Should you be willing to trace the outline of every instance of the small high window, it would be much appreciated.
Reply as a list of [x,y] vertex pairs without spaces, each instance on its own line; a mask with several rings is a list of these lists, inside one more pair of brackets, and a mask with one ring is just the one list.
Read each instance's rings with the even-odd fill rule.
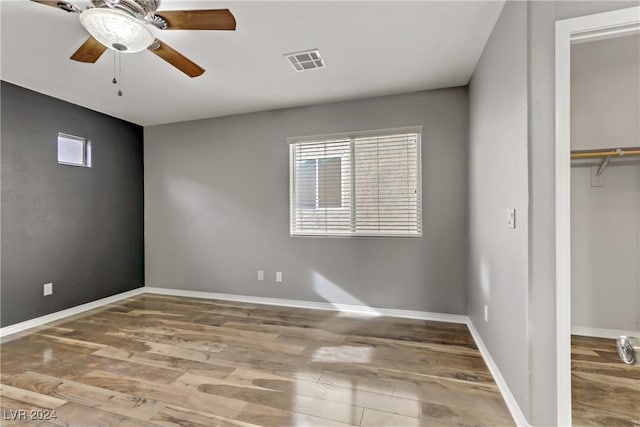
[[91,167],[91,145],[88,139],[59,132],[57,141],[58,145],[58,163],[66,165],[86,167]]

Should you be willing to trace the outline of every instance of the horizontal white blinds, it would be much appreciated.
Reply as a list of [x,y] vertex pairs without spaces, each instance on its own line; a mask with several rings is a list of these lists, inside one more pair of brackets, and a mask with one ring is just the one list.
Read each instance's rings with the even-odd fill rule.
[[296,235],[318,235],[419,236],[421,232],[420,189],[420,133],[400,133],[390,135],[337,138],[320,141],[303,141],[291,143],[290,149],[291,181],[291,234]]

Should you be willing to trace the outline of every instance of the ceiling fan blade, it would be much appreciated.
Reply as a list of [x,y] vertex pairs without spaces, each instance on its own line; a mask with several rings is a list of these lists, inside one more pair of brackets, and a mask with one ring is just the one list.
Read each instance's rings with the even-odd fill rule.
[[58,8],[58,0],[31,0],[31,1],[49,6],[53,7]]
[[235,16],[227,9],[219,9],[217,10],[196,10],[174,11],[161,11],[154,13],[168,22],[167,29],[209,30],[236,30],[236,25]]
[[[155,43],[149,48],[149,50],[190,77],[196,77],[202,75],[205,71],[205,70],[160,40],[156,39]],[[155,46],[159,46],[156,49]]]
[[95,63],[105,51],[107,48],[91,36],[90,36],[70,58],[70,59],[81,62],[90,63]]
[[80,13],[82,12],[79,8],[68,2],[63,0],[31,0],[31,1],[45,5],[53,7],[58,8],[67,12]]

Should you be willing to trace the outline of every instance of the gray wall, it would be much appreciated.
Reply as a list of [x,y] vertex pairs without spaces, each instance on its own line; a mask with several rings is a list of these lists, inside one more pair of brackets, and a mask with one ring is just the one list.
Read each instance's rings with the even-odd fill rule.
[[[440,90],[150,127],[145,128],[145,196],[146,284],[150,286],[374,306],[462,314],[466,312],[467,182],[467,88],[453,88]],[[406,126],[423,124],[423,238],[335,238],[289,237],[288,148],[285,137]],[[284,283],[274,284],[275,271],[283,271]],[[265,282],[256,281],[257,269],[265,269]]]
[[[555,172],[555,20],[640,5],[638,1],[508,1],[470,83],[470,242],[469,313],[529,422],[537,427],[557,424],[556,322],[555,317]],[[482,173],[474,169],[481,166],[487,171],[489,179],[496,174],[488,165],[493,161],[502,175],[502,181],[514,181],[529,201],[522,204],[528,215],[526,235],[521,241],[518,229],[511,240],[504,239],[504,231],[487,221],[502,219],[508,203],[516,207],[517,195],[510,199],[510,193],[489,199],[484,197],[493,190],[473,183]],[[521,165],[522,153],[505,150],[500,141],[515,127],[526,132],[525,164]],[[497,121],[504,126],[492,126],[497,140],[491,143],[504,149],[492,151],[493,159],[483,158],[475,141],[491,139],[481,133],[492,129],[490,123]],[[517,257],[517,265],[503,266],[500,271],[493,270],[486,260],[497,256],[502,251],[507,259]],[[505,106],[524,100],[527,125],[522,126],[520,115],[513,121],[509,115],[517,115],[522,110],[510,111]],[[517,311],[512,320],[508,318],[503,325],[493,323],[496,311]],[[509,284],[495,277],[520,274],[522,267],[527,269],[525,276]],[[489,324],[484,324],[481,309],[489,301]],[[517,255],[507,253],[510,244],[516,244]],[[492,242],[486,235],[493,232],[501,237]],[[503,96],[502,102],[491,106],[485,104]],[[522,141],[514,137],[511,143],[521,147]],[[493,182],[499,190],[506,186],[504,182]],[[485,216],[476,217],[479,209],[486,209]],[[508,169],[509,162],[517,163],[518,169]],[[520,258],[523,252],[527,253],[527,262]],[[521,92],[523,86],[527,89],[524,98]],[[497,289],[501,289],[500,297],[495,296]],[[483,231],[490,224],[492,229]],[[527,248],[521,248],[522,240]],[[523,216],[519,216],[521,226]]]
[[[469,180],[470,184],[469,227],[469,262],[468,313],[523,411],[527,414],[529,393],[528,327],[527,309],[528,303],[528,249],[527,96],[526,3],[522,2],[507,2],[485,47],[469,85]],[[509,208],[516,208],[516,229],[507,228],[507,212]],[[488,306],[488,323],[484,319],[484,305]]]
[[529,109],[529,193],[530,197],[529,240],[529,334],[531,338],[529,350],[530,364],[530,421],[533,425],[542,426],[555,425],[557,421],[556,374],[556,337],[555,238],[555,155],[555,62],[555,20],[562,19],[640,5],[639,1],[528,1],[528,57],[529,95],[528,99]]
[[[144,285],[143,194],[143,158],[142,129],[138,126],[3,82],[1,89],[1,133],[2,160],[1,179],[1,261],[3,266],[1,280],[1,325],[5,326],[135,288]],[[90,138],[92,142],[93,168],[87,168],[59,165],[57,161],[57,135],[58,131]],[[53,282],[54,292],[52,296],[43,297],[43,283]]]
[[571,47],[571,145],[574,150],[632,147],[640,146],[640,35],[623,37],[601,40],[593,42],[576,44]]
[[591,187],[591,167],[573,167],[571,172],[572,186],[571,220],[572,234],[572,299],[571,310],[573,326],[631,331],[640,331],[640,163],[612,164],[603,173],[604,181],[603,187]]

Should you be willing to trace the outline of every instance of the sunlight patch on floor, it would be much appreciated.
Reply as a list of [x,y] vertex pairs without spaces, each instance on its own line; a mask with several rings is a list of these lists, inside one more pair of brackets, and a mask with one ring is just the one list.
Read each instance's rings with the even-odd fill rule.
[[325,363],[370,363],[373,349],[369,347],[357,346],[344,346],[327,346],[318,348],[314,353],[312,357],[312,362]]

